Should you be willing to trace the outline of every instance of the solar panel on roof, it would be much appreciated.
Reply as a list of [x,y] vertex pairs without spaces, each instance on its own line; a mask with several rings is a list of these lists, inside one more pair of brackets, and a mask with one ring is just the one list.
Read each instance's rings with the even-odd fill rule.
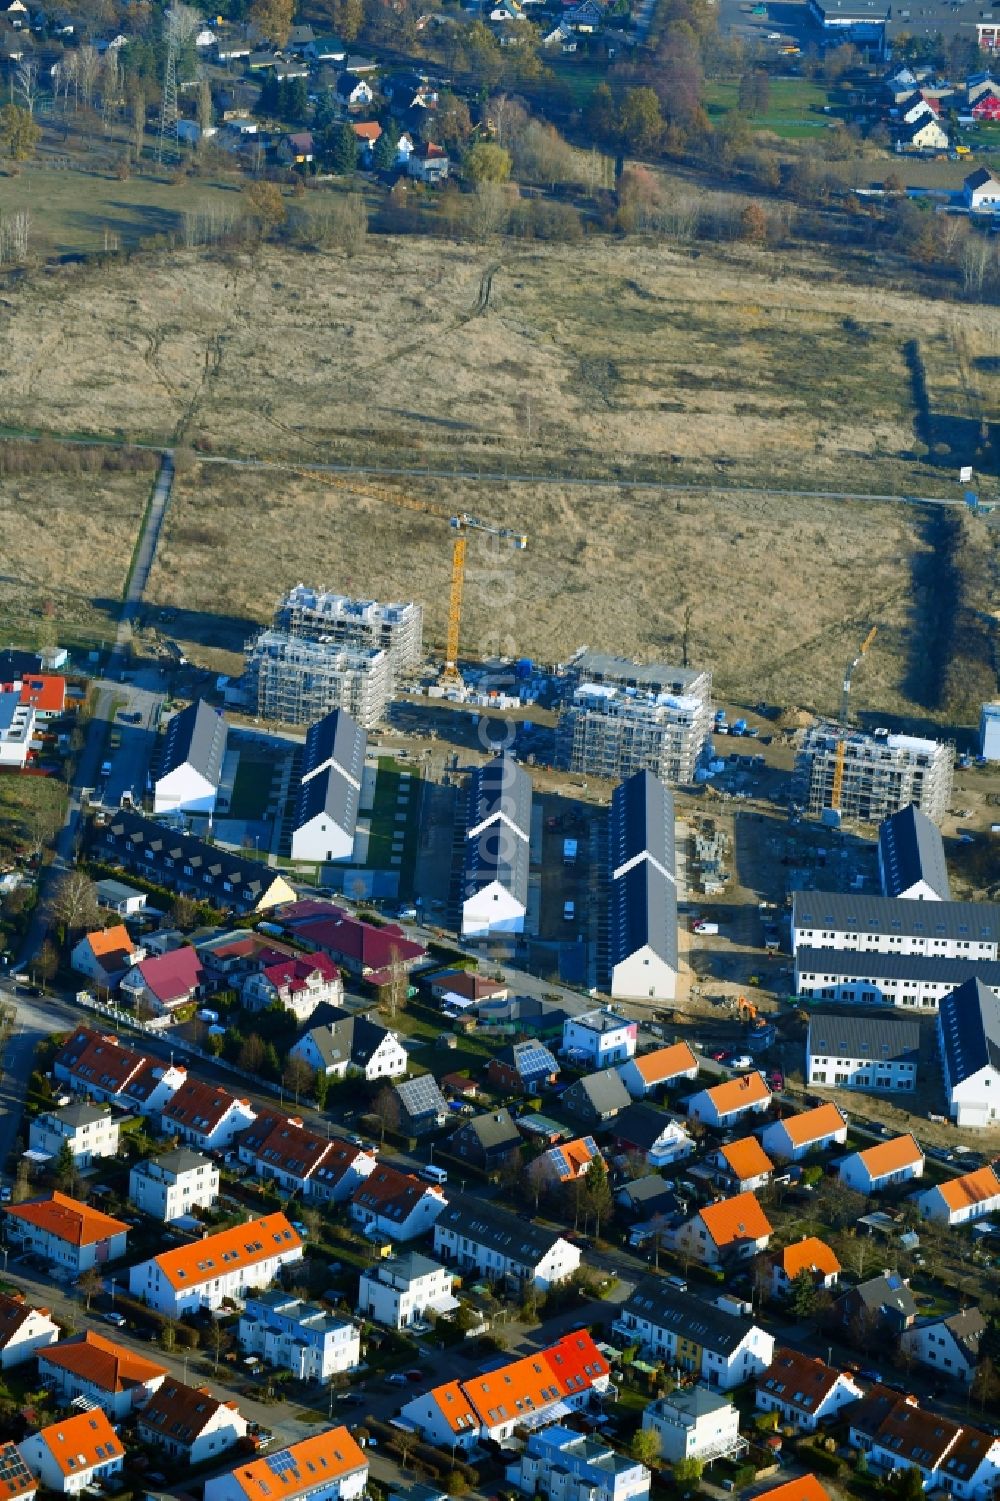
[[408,1111],[412,1113],[423,1111],[436,1111],[443,1107],[443,1098],[434,1077],[429,1074],[408,1081],[400,1090]]
[[279,1477],[290,1469],[295,1468],[295,1460],[288,1448],[264,1457],[271,1472]]

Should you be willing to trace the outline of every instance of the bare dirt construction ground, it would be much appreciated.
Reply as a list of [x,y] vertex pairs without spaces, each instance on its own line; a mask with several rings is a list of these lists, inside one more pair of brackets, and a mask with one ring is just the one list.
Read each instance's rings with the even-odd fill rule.
[[737,245],[724,252],[594,240],[582,245],[478,247],[380,235],[355,257],[267,250],[212,259],[190,252],[33,280],[0,298],[6,419],[62,431],[112,432],[211,445],[218,452],[318,461],[341,459],[473,468],[505,465],[542,473],[621,474],[862,491],[937,493],[955,480],[947,453],[931,464],[913,458],[913,391],[905,350],[915,340],[933,352],[928,374],[930,407],[952,385],[963,339],[985,339],[987,363],[977,369],[984,405],[998,406],[1000,375],[987,361],[1000,345],[1000,319],[979,307],[933,303],[914,294],[850,285],[821,260],[781,259]]
[[121,597],[153,476],[142,472],[131,474],[44,473],[20,476],[0,475],[0,553],[5,571],[0,576],[0,629],[4,641],[37,642],[40,631],[49,632],[64,645],[96,645],[113,637],[108,612]]
[[[856,700],[905,713],[911,645],[911,568],[924,549],[920,514],[902,506],[699,494],[668,498],[655,492],[537,486],[462,486],[441,482],[407,489],[457,509],[470,508],[529,532],[526,552],[495,551],[472,536],[464,601],[463,650],[473,656],[526,654],[558,661],[580,644],[627,654],[679,657],[690,605],[690,658],[712,666],[718,692],[752,693],[784,703],[835,705],[844,664],[875,619],[880,623],[879,651],[871,653]],[[173,633],[191,645],[239,647],[254,624],[268,619],[280,591],[301,579],[365,596],[418,599],[425,605],[427,642],[440,646],[445,636],[451,536],[446,522],[307,477],[264,474],[205,465],[179,477],[148,593],[150,600],[179,610]]]

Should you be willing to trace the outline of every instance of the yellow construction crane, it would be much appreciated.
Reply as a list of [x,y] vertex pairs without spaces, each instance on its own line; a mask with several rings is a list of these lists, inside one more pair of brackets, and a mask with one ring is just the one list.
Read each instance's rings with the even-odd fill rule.
[[877,627],[873,626],[866,637],[857,654],[847,666],[843,683],[840,711],[840,728],[842,733],[837,745],[831,796],[831,808],[839,813],[841,806],[843,781],[846,753],[846,732],[848,728],[849,703],[853,673],[871,648],[877,634]]
[[[461,681],[458,665],[462,604],[463,599],[468,532],[477,531],[509,543],[515,550],[525,550],[528,544],[527,535],[512,528],[498,525],[464,512],[457,514],[433,502],[418,499],[385,485],[358,482],[351,476],[330,475],[325,477],[333,486],[387,503],[431,515],[448,521],[453,531],[451,575],[445,660],[441,675],[443,682],[456,683]],[[317,477],[313,471],[297,470],[313,479]]]

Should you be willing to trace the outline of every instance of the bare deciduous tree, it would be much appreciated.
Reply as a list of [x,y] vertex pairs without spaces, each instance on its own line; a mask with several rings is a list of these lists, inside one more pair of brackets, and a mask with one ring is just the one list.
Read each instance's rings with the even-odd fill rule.
[[95,925],[98,920],[99,912],[96,885],[82,870],[75,869],[66,872],[58,879],[47,902],[47,908],[50,919],[70,933]]
[[14,91],[22,107],[33,117],[38,96],[39,68],[37,60],[30,58],[24,58],[18,63],[13,80]]

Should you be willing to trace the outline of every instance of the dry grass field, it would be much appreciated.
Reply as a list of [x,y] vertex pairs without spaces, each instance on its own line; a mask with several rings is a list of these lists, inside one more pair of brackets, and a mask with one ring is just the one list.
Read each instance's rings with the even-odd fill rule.
[[[473,536],[470,546],[463,620],[463,649],[471,655],[528,653],[555,662],[583,642],[605,650],[678,660],[689,605],[691,659],[712,665],[720,691],[807,705],[835,706],[845,660],[876,619],[881,635],[855,695],[859,710],[869,701],[888,712],[908,712],[912,641],[910,591],[914,558],[924,551],[921,514],[901,505],[731,497],[708,492],[678,497],[647,491],[551,486],[476,486],[475,504],[483,513],[530,530],[527,552],[495,552]],[[169,627],[194,655],[222,669],[236,664],[204,648],[238,649],[252,626],[268,618],[279,591],[299,580],[385,598],[417,597],[425,606],[429,643],[444,641],[451,537],[446,522],[311,479],[268,476],[204,466],[179,478],[148,592],[149,600],[178,612]],[[442,482],[423,492],[455,508],[472,504],[467,487]]]
[[[7,423],[66,433],[110,433],[292,465],[330,461],[553,476],[533,483],[412,478],[407,493],[518,525],[531,537],[528,553],[486,557],[473,550],[466,600],[464,646],[469,653],[525,652],[556,661],[582,643],[637,655],[678,657],[687,619],[691,659],[711,665],[722,693],[832,709],[845,662],[874,620],[881,632],[854,699],[902,716],[934,705],[920,678],[927,655],[922,604],[934,572],[928,514],[899,505],[759,494],[725,495],[726,485],[901,494],[958,494],[957,466],[977,442],[981,416],[1000,407],[1000,318],[991,310],[846,283],[821,261],[789,261],[737,246],[715,251],[594,240],[575,247],[523,245],[488,248],[379,237],[356,257],[271,250],[212,259],[182,252],[26,283],[0,296],[0,368]],[[298,471],[246,469],[182,462],[148,598],[176,612],[167,628],[204,660],[230,667],[245,636],[269,615],[279,591],[298,579],[359,594],[422,599],[432,645],[443,641],[449,540],[445,523]],[[125,526],[108,526],[103,507],[83,522],[99,529],[75,586],[105,595],[126,566]],[[559,484],[565,475],[694,484],[691,492]],[[992,543],[972,606],[992,609]],[[914,349],[925,374],[926,395],[914,391]]]
[[65,645],[96,645],[114,638],[113,614],[121,598],[141,520],[150,491],[152,476],[143,472],[132,474],[50,473],[0,477],[0,551],[4,570],[0,577],[0,630],[3,642],[37,643],[40,632],[53,634]]
[[[573,247],[530,245],[498,249],[379,237],[360,256],[292,254],[274,250],[210,261],[185,252],[80,273],[75,280],[41,278],[0,298],[0,369],[7,422],[67,432],[119,432],[139,438],[175,439],[240,456],[525,469],[546,474],[622,475],[880,492],[938,492],[954,478],[947,454],[937,467],[913,460],[912,384],[903,351],[911,340],[927,341],[935,350],[931,375],[947,390],[958,362],[955,339],[997,336],[997,318],[978,307],[951,305],[835,280],[829,266],[733,247],[724,253],[595,240]],[[1000,405],[998,371],[981,370],[985,402]],[[483,274],[495,267],[488,304],[482,308]]]

